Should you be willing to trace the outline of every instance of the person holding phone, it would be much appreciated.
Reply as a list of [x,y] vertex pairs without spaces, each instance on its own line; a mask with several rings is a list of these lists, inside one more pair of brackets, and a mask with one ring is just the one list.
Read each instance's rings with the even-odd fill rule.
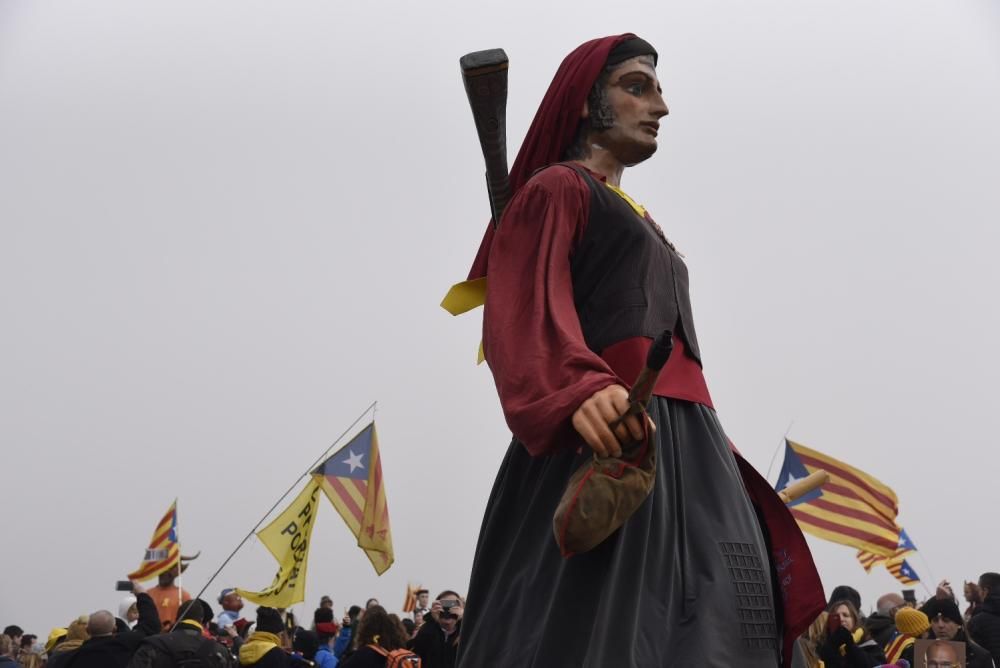
[[829,608],[826,640],[819,650],[819,654],[827,668],[871,668],[885,664],[886,658],[878,644],[873,640],[867,630],[860,624],[860,616],[853,603],[843,600],[832,603]]
[[422,668],[455,668],[461,628],[461,622],[464,612],[464,599],[452,590],[445,590],[439,594],[431,605],[429,613],[424,616],[424,623],[408,646],[422,659]]

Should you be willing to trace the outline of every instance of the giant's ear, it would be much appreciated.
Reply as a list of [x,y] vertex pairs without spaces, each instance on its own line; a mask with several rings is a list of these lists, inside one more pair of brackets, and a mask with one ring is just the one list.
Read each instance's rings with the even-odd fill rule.
[[581,115],[581,119],[588,119],[590,115],[588,101],[585,99],[582,106]]

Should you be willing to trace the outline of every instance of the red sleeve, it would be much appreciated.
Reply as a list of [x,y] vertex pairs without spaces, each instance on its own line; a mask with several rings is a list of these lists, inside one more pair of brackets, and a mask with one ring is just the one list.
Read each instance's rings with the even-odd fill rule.
[[591,192],[576,172],[566,167],[550,167],[537,175],[521,188],[510,203],[497,230],[490,254],[484,318],[484,352],[493,374],[507,423],[515,437],[522,442],[533,456],[581,444],[569,419],[582,402],[602,388],[621,382],[603,360],[586,346],[574,303],[570,260],[587,222]]

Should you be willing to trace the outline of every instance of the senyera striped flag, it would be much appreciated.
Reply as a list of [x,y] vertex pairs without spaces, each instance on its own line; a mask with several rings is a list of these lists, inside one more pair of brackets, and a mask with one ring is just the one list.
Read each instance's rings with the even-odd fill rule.
[[145,554],[141,566],[128,575],[128,579],[140,582],[150,579],[176,566],[180,559],[179,546],[177,538],[177,503],[176,498],[157,525]]

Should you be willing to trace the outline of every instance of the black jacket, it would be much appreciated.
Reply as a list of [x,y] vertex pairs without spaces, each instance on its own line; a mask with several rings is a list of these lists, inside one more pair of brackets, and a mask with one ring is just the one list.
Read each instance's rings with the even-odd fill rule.
[[969,639],[964,629],[960,629],[956,635],[952,640],[956,642],[964,642],[966,645],[966,662],[967,668],[993,668],[994,664],[990,654],[986,649]]
[[[870,637],[856,644],[853,639],[850,632],[842,627],[828,637],[824,645],[820,647],[818,652],[825,664],[826,668],[874,668],[885,663],[885,657],[881,647]],[[840,651],[842,645],[845,650],[845,654],[841,656]]]
[[138,621],[134,629],[128,632],[109,636],[93,637],[83,643],[79,649],[74,651],[65,664],[66,668],[126,668],[132,656],[146,637],[156,635],[160,630],[160,621],[156,605],[146,593],[139,593],[137,597]]
[[280,648],[276,647],[265,654],[257,661],[253,663],[240,663],[239,666],[252,666],[255,668],[287,668],[292,665],[289,655]]
[[967,628],[968,634],[974,642],[986,649],[991,655],[994,661],[1000,667],[1000,592],[995,593],[991,591],[988,597],[981,605],[970,621]]
[[385,656],[366,646],[356,650],[351,656],[347,658],[338,665],[338,668],[385,668],[387,660]]
[[888,645],[897,632],[894,622],[890,617],[878,613],[874,613],[866,618],[865,622],[865,626],[879,647],[884,648]]
[[417,634],[409,643],[409,648],[421,658],[422,668],[455,668],[461,627],[461,621],[459,621],[455,632],[446,639],[442,629],[432,616],[428,615]]
[[195,660],[197,665],[214,668],[231,668],[235,663],[228,649],[217,642],[203,636],[199,628],[180,622],[172,632],[145,638],[129,663],[127,668],[172,668],[183,659]]

